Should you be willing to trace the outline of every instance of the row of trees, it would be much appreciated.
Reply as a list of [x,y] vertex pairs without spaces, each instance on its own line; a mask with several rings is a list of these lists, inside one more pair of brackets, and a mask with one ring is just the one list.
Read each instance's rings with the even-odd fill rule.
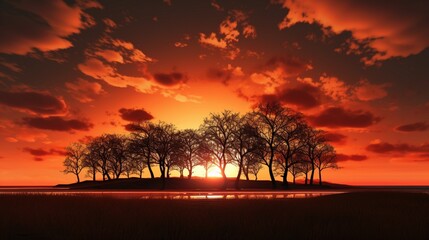
[[65,168],[64,172],[75,174],[79,183],[79,175],[85,167],[90,175],[95,182],[97,173],[101,174],[103,181],[124,176],[129,177],[136,174],[141,178],[144,170],[148,169],[151,178],[155,178],[153,168],[158,166],[161,179],[169,178],[172,171],[178,171],[182,178],[186,169],[190,179],[196,166],[201,166],[205,169],[206,175],[211,167],[217,167],[225,181],[227,177],[225,171],[228,165],[237,166],[236,187],[239,188],[239,181],[242,175],[248,180],[250,175],[254,175],[256,180],[259,172],[266,165],[274,188],[276,184],[275,176],[281,176],[284,185],[288,185],[287,177],[290,172],[294,183],[296,178],[301,175],[305,176],[305,183],[313,185],[315,174],[319,176],[319,184],[322,184],[322,170],[329,168],[337,168],[335,149],[325,141],[323,131],[312,128],[306,123],[301,114],[278,104],[265,104],[260,106],[253,111],[243,115],[229,111],[209,115],[198,129],[177,130],[174,125],[162,122],[154,123],[148,121],[131,125],[131,135],[106,134],[96,137],[86,143],[72,143],[66,150],[67,154],[64,163]]

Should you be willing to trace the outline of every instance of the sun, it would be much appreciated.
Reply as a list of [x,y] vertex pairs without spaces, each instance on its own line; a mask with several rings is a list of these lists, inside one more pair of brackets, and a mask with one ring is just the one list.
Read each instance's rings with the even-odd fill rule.
[[222,177],[222,175],[220,169],[217,167],[213,167],[209,169],[207,175],[209,177],[214,178],[218,178]]

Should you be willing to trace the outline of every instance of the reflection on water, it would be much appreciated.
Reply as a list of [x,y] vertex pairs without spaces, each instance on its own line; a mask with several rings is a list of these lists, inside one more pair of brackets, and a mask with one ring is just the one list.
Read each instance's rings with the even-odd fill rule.
[[155,191],[151,192],[145,191],[67,191],[63,190],[57,191],[51,191],[39,189],[39,190],[29,189],[18,191],[10,189],[9,191],[0,190],[0,194],[20,194],[51,195],[74,196],[112,197],[122,199],[162,199],[185,200],[197,200],[236,199],[280,199],[303,198],[309,198],[341,193],[344,192],[322,191],[307,191],[285,192],[279,191],[275,192],[259,191],[240,191],[206,192],[182,192],[160,191]]

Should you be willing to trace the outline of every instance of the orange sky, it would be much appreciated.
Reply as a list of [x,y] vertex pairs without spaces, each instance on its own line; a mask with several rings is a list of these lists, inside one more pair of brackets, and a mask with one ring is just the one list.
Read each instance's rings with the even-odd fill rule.
[[[0,70],[0,185],[47,185],[74,181],[74,176],[62,174],[63,148],[74,141],[104,133],[128,133],[123,127],[130,122],[120,116],[120,110],[143,110],[153,116],[155,121],[161,120],[175,124],[179,129],[196,128],[210,112],[219,112],[227,109],[243,113],[251,110],[251,106],[266,99],[276,99],[286,106],[303,112],[311,125],[327,131],[340,157],[340,169],[326,171],[324,179],[331,182],[350,184],[429,185],[429,80],[429,42],[428,3],[402,1],[386,5],[380,2],[344,1],[280,1],[163,1],[39,1],[19,1],[6,1],[1,9]],[[259,179],[268,179],[268,173],[262,169]],[[235,175],[232,166],[227,174]]]

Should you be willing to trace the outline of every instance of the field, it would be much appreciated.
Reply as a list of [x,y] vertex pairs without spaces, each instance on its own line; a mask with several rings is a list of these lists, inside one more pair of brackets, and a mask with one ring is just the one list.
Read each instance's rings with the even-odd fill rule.
[[429,195],[424,193],[396,192],[383,191],[357,192],[303,199],[253,200],[155,200],[117,199],[104,197],[76,196],[28,195],[24,194],[14,195],[0,195],[0,239],[429,239]]

